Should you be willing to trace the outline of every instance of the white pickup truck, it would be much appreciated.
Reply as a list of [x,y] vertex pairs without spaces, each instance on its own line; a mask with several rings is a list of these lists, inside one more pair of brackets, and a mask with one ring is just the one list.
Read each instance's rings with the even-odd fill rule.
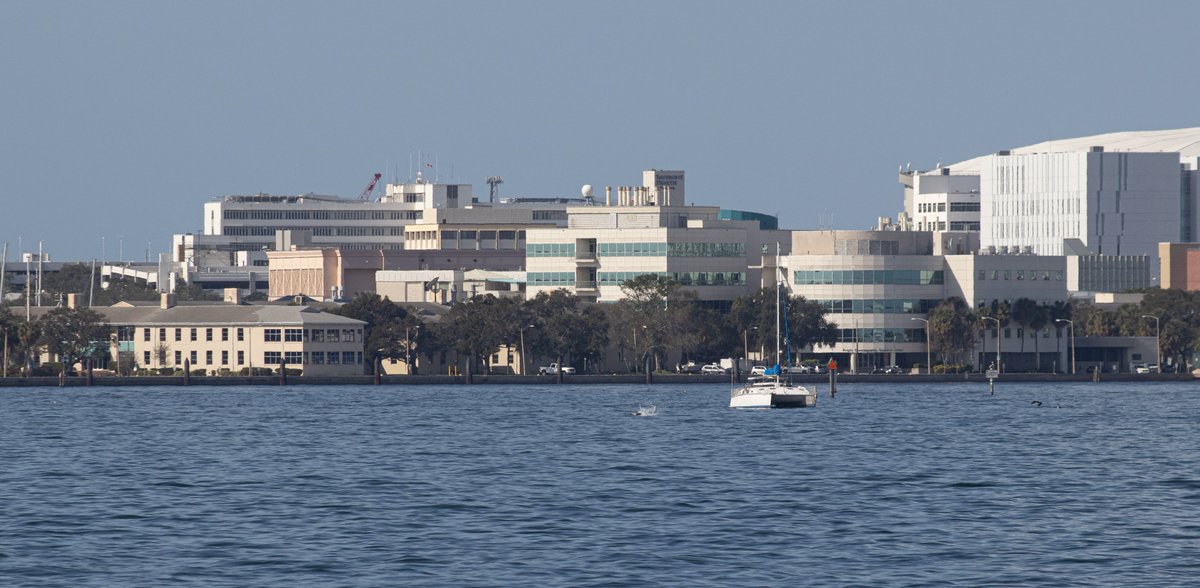
[[[548,366],[540,367],[538,371],[538,375],[554,375],[559,373],[560,367],[558,363],[552,363]],[[575,374],[576,372],[575,368],[570,366],[561,366],[562,373],[566,375]]]

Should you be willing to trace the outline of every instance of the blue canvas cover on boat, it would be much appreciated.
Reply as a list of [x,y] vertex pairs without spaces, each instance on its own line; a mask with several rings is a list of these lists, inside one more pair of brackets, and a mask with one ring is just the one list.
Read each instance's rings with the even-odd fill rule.
[[764,370],[764,375],[772,375],[776,376],[780,375],[781,371],[779,364],[776,364],[771,367]]

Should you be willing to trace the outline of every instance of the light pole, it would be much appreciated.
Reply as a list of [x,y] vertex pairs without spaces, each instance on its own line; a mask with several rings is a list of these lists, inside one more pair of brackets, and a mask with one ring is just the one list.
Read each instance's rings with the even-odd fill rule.
[[758,327],[751,327],[743,330],[743,334],[744,352],[744,356],[743,358],[746,363],[749,364],[748,353],[748,330],[758,330]]
[[535,325],[529,324],[530,325],[525,325],[519,328],[520,336],[520,343],[521,375],[526,375],[526,361],[524,337],[524,329],[533,328]]
[[997,371],[1001,370],[1000,336],[1000,322],[998,318],[982,316],[981,320],[990,320],[996,322],[996,333],[995,337],[996,341],[996,363],[995,368]]
[[920,321],[925,324],[927,355],[927,363],[926,365],[927,373],[932,374],[931,355],[931,336],[929,326],[929,320],[927,319],[913,317],[909,320],[916,321]]
[[1163,367],[1161,360],[1160,328],[1160,319],[1158,316],[1148,315],[1141,315],[1141,318],[1150,318],[1154,319],[1156,327],[1156,363],[1158,367],[1159,373],[1162,373]]
[[1076,360],[1075,337],[1073,321],[1066,319],[1056,319],[1055,323],[1065,323],[1070,326],[1071,340],[1071,373],[1076,374]]

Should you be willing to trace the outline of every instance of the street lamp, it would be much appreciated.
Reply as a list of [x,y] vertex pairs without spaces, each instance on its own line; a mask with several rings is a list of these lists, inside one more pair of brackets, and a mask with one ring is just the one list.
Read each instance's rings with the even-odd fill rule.
[[931,336],[929,326],[929,320],[927,319],[913,317],[909,319],[915,321],[920,321],[925,324],[927,355],[927,361],[926,368],[928,373],[932,374],[931,355]]
[[1156,326],[1156,362],[1158,367],[1159,373],[1162,373],[1163,369],[1161,358],[1160,329],[1160,319],[1158,316],[1148,315],[1141,315],[1141,318],[1150,318],[1154,319]]
[[995,368],[997,371],[1001,370],[1000,336],[1000,322],[997,318],[984,316],[980,316],[981,320],[990,320],[996,323],[996,362]]
[[520,336],[520,351],[521,371],[521,375],[526,375],[526,361],[524,337],[524,330],[535,327],[532,323],[528,325],[525,325],[519,328]]
[[1071,366],[1072,368],[1071,373],[1076,374],[1076,355],[1075,340],[1074,325],[1072,320],[1064,319],[1056,319],[1055,323],[1065,323],[1070,326],[1071,338]]

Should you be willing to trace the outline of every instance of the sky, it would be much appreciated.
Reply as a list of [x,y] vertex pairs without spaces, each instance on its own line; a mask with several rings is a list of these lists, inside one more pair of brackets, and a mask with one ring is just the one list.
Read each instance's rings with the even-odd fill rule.
[[476,196],[487,194],[486,176],[503,175],[502,196],[578,196],[581,185],[638,185],[642,169],[685,169],[688,202],[780,215],[782,229],[869,228],[878,216],[894,217],[903,204],[896,166],[907,163],[921,169],[1057,137],[1198,126],[1195,103],[1200,77],[1190,74],[1200,5],[1181,2],[793,2],[311,1],[87,2],[0,0],[0,241],[9,242],[9,261],[41,240],[54,261],[125,258],[136,261],[169,248],[171,234],[201,231],[203,202],[228,194],[330,194],[356,198],[377,171],[404,179],[418,151],[437,163],[439,180],[473,184]]

